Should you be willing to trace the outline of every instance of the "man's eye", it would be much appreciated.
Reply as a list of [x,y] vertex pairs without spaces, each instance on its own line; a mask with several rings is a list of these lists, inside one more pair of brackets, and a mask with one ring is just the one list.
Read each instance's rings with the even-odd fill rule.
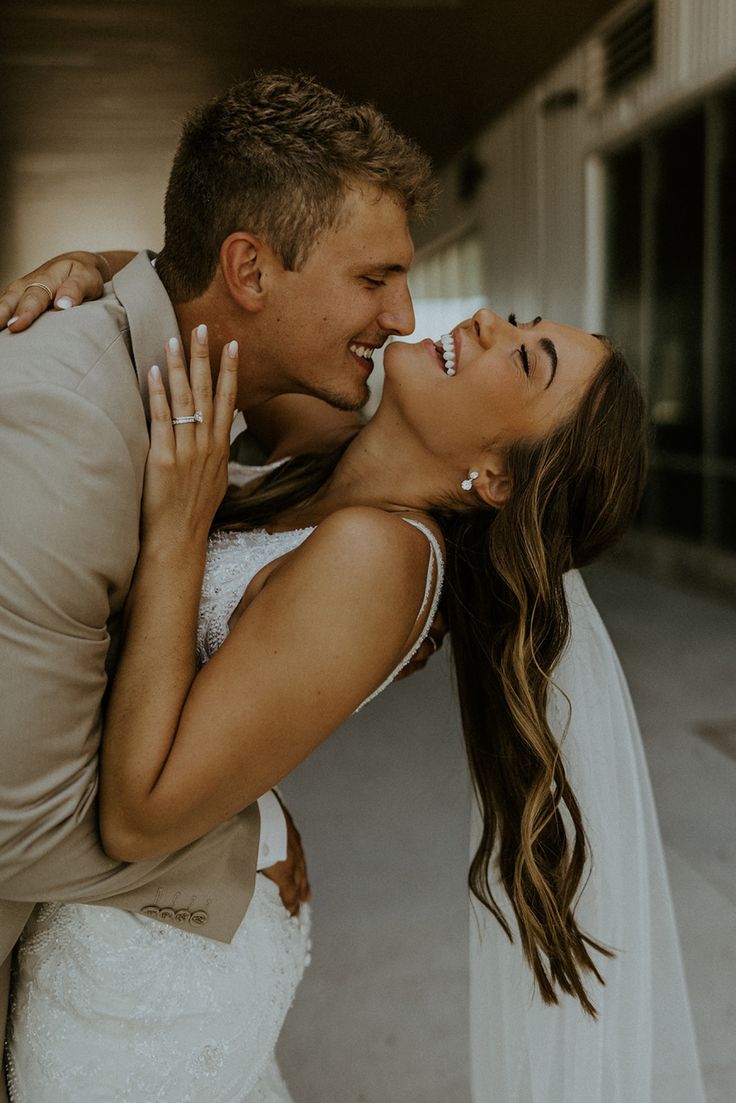
[[364,275],[362,278],[366,284],[372,287],[380,287],[385,286],[385,281],[383,280],[370,277]]

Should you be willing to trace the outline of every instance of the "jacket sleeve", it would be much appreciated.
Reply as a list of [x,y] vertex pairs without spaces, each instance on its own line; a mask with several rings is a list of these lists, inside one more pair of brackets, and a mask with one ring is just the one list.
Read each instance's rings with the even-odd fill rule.
[[122,608],[136,558],[142,467],[134,462],[120,431],[103,411],[73,390],[45,385],[3,389],[0,416],[2,475],[0,482],[0,653],[2,657],[2,702],[0,706],[0,898],[9,901],[73,900],[116,905],[179,925],[196,927],[202,935],[229,941],[245,911],[253,888],[259,828],[255,805],[182,851],[154,864],[122,865],[109,860],[99,845],[96,811],[97,765],[110,638],[109,626]]

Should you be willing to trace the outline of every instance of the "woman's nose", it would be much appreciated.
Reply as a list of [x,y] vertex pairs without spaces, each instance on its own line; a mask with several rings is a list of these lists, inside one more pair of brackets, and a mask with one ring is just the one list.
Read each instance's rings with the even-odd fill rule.
[[505,323],[503,318],[492,310],[485,308],[481,308],[472,316],[472,321],[476,334],[481,342],[485,344],[492,339],[494,335]]

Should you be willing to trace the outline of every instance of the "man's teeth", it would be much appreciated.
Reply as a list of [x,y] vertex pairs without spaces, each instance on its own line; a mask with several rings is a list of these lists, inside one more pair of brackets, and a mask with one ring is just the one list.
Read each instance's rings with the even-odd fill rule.
[[371,360],[375,350],[371,347],[367,347],[356,345],[349,345],[350,351],[356,355]]
[[455,348],[453,335],[451,333],[440,336],[439,350],[442,356],[445,367],[445,371],[448,376],[453,376],[456,374],[455,365]]

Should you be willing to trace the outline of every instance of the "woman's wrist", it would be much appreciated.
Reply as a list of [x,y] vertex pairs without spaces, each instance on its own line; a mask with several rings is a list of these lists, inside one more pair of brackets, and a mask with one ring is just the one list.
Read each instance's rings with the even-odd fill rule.
[[105,254],[100,252],[94,252],[93,254],[95,258],[97,267],[103,279],[103,283],[107,283],[112,279],[113,273],[111,263]]
[[170,570],[183,568],[192,569],[205,563],[207,549],[207,534],[186,532],[180,529],[173,531],[171,529],[150,527],[145,533],[141,546],[140,558],[153,565],[157,564]]

